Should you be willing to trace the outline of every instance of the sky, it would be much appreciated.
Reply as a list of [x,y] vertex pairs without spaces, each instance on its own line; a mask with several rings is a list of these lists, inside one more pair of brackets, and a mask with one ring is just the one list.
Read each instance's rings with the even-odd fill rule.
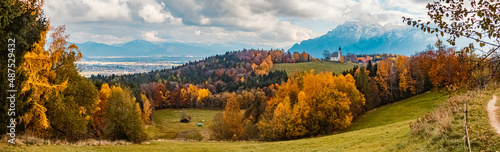
[[70,35],[70,41],[76,43],[91,41],[108,44],[122,43],[138,39],[150,41],[214,44],[244,44],[257,47],[290,48],[293,44],[322,35],[333,29],[346,21],[356,21],[384,25],[389,24],[402,25],[402,16],[420,19],[427,19],[425,5],[433,0],[47,0],[44,5],[45,15],[49,17],[52,26],[66,25],[66,31]]

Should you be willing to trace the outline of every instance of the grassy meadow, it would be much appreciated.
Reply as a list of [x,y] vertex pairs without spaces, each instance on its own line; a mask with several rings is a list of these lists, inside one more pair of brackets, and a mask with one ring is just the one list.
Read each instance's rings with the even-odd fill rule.
[[[426,150],[422,145],[424,142],[418,140],[414,141],[410,133],[409,123],[417,118],[430,111],[444,101],[446,97],[438,98],[442,94],[430,92],[420,95],[395,103],[384,106],[366,114],[353,124],[349,132],[344,132],[332,135],[288,141],[268,142],[260,142],[244,141],[232,142],[198,141],[160,140],[154,140],[141,144],[97,146],[64,145],[18,146],[6,146],[6,143],[0,144],[0,148],[4,148],[8,151],[364,151],[393,151]],[[175,132],[181,132],[184,130],[191,130],[206,131],[206,123],[208,126],[210,118],[218,111],[210,110],[187,109],[193,118],[193,122],[185,124],[176,122],[180,119],[180,109],[157,110],[154,116],[155,124],[147,129],[149,135],[153,138],[160,138],[175,139]],[[195,124],[201,120],[205,120],[203,127],[198,128]]]
[[398,102],[392,103],[388,105],[377,108],[366,113],[358,119],[354,121],[348,131],[358,130],[362,129],[390,124],[403,121],[415,119],[422,116],[427,113],[431,111],[437,107],[447,99],[447,96],[437,92],[429,92],[421,95],[415,96]]
[[[105,146],[85,146],[77,145],[73,146],[65,145],[22,146],[11,149],[12,147],[3,150],[14,151],[45,151],[49,152],[66,151],[149,151],[358,151],[362,152],[369,151],[397,151],[408,147],[404,141],[409,140],[409,130],[408,125],[409,121],[404,121],[387,125],[334,135],[307,139],[294,140],[290,141],[270,142],[212,142],[210,141],[206,142],[194,141],[190,142],[169,140],[170,141],[152,141],[146,144],[119,145]],[[399,145],[406,145],[404,146],[397,146]]]
[[[217,112],[221,112],[221,110],[214,110],[192,109],[164,109],[155,111],[152,117],[154,124],[150,125],[146,129],[150,139],[186,139],[197,140],[204,139],[208,139],[209,135],[209,125],[213,118]],[[188,113],[191,117],[191,121],[188,123],[184,123],[180,122],[181,116],[184,111]],[[202,126],[197,126],[197,123],[202,123]]]
[[309,71],[314,68],[315,72],[315,73],[324,72],[322,71],[329,72],[333,72],[337,74],[341,73],[342,71],[351,69],[357,64],[349,62],[342,62],[344,63],[325,61],[320,61],[316,62],[312,62],[292,63],[286,63],[274,64],[272,70],[270,71],[281,70],[285,70],[288,76],[292,75],[297,72]]
[[437,109],[414,122],[410,125],[411,132],[417,136],[419,140],[424,140],[427,149],[432,149],[432,151],[465,151],[464,136],[465,123],[464,121],[465,101],[467,101],[467,109],[468,113],[467,118],[467,123],[471,149],[473,151],[500,151],[500,135],[495,133],[493,128],[489,123],[487,109],[487,104],[492,98],[494,94],[498,94],[500,91],[498,85],[488,85],[485,89],[473,90],[452,95],[444,104]]

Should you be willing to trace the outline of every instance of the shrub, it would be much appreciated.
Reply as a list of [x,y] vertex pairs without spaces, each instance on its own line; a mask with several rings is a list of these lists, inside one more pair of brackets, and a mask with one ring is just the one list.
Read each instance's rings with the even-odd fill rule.
[[191,115],[184,109],[183,108],[180,118],[182,119],[180,120],[188,119],[186,120],[191,120]]
[[72,98],[67,97],[60,95],[51,97],[52,101],[47,104],[47,115],[50,120],[52,132],[52,136],[56,138],[67,139],[70,141],[75,141],[86,138],[87,126],[89,123],[82,114],[82,111]]
[[195,129],[191,129],[189,130],[185,130],[178,132],[176,139],[189,140],[193,140],[200,141],[204,139],[204,138],[200,132],[199,130]]
[[220,112],[216,114],[215,114],[214,118],[209,127],[212,133],[212,135],[211,133],[213,139],[217,139],[220,140],[224,138],[223,118],[223,114],[224,113]]
[[185,132],[185,137],[183,137],[187,140],[195,140],[199,141],[203,140],[203,137],[198,130],[189,130]]
[[244,128],[243,126],[244,132],[242,139],[243,138],[249,140],[253,140],[258,139],[260,135],[259,132],[257,125],[253,123],[254,121],[253,117],[251,115],[250,118],[246,119],[245,118],[244,124]]
[[227,100],[227,102],[224,113],[217,113],[214,117],[214,119],[211,124],[209,128],[211,129],[213,138],[216,139],[220,140],[224,139],[228,140],[232,139],[233,140],[242,139],[244,134],[243,132],[243,128],[241,120],[241,114],[239,106],[239,104],[236,100],[236,93],[232,93],[228,95]]

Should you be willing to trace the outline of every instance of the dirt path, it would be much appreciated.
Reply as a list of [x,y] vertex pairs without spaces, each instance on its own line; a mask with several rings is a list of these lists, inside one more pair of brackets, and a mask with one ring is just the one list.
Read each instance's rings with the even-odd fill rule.
[[496,113],[498,109],[497,105],[496,107],[495,105],[497,101],[497,96],[495,95],[493,95],[493,99],[491,99],[488,103],[487,108],[490,125],[491,124],[495,130],[496,133],[500,134],[500,123]]

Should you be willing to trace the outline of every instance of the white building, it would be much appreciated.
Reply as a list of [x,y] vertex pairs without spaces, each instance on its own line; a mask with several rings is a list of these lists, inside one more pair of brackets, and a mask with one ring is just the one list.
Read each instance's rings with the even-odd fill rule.
[[331,54],[330,61],[340,61],[342,55],[341,46],[339,46],[339,51],[338,52],[334,52]]

